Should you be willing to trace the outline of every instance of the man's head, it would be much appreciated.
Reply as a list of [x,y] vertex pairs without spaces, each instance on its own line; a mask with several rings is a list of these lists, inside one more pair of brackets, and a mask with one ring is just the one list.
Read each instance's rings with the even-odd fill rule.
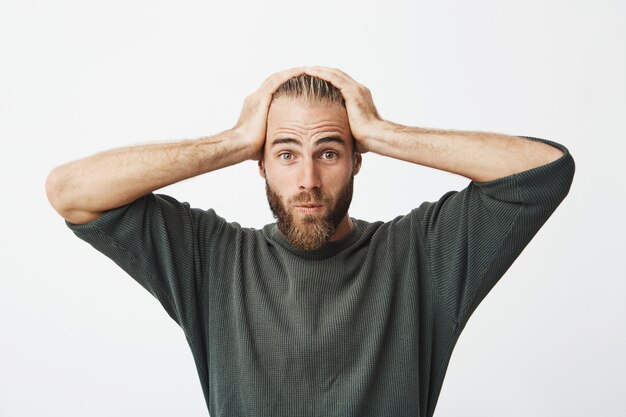
[[340,239],[352,229],[352,223],[347,213],[352,197],[353,177],[360,169],[361,155],[356,152],[343,98],[339,90],[324,80],[306,75],[302,75],[291,79],[277,89],[268,113],[267,134],[262,158],[259,162],[260,173],[265,178],[268,200],[277,222],[278,227],[295,247],[306,250],[312,250],[318,248],[328,241]]

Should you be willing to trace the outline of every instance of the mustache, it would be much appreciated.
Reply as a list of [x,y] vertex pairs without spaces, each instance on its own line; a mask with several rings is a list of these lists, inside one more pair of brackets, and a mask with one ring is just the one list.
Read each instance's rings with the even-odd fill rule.
[[290,203],[327,203],[330,199],[323,193],[318,189],[314,189],[308,192],[307,191],[303,191],[290,198]]

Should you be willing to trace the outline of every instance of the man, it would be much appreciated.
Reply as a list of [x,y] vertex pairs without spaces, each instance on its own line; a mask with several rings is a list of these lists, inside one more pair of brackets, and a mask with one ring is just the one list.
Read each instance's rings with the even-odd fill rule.
[[[154,295],[183,330],[191,348],[211,416],[432,416],[452,350],[471,314],[569,192],[575,168],[573,158],[564,146],[547,140],[487,133],[434,130],[406,127],[380,118],[368,90],[337,69],[303,66],[274,74],[253,94],[246,98],[240,118],[234,128],[211,137],[172,143],[136,146],[105,152],[54,169],[47,180],[48,199],[77,235],[111,258]],[[348,215],[354,177],[361,168],[361,154],[368,151],[465,176],[472,181],[464,190],[445,193],[437,202],[425,202],[407,214],[385,223],[356,220]],[[212,210],[191,209],[188,204],[151,192],[172,183],[250,159],[258,160],[260,174],[265,178],[269,204],[278,221],[257,231],[227,222]]]

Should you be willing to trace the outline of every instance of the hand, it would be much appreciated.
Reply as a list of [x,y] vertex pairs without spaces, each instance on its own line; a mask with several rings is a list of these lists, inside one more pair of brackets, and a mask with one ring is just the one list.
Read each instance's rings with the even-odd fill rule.
[[282,84],[292,78],[304,73],[304,68],[300,67],[296,67],[273,74],[265,80],[258,90],[245,98],[240,117],[238,121],[232,130],[239,134],[242,139],[250,144],[251,150],[251,159],[257,160],[261,158],[261,151],[265,141],[266,136],[267,118],[273,94]]
[[370,150],[366,144],[368,138],[375,134],[382,126],[384,121],[379,115],[373,101],[370,90],[366,87],[358,83],[345,73],[337,69],[316,66],[303,68],[305,73],[328,81],[341,91],[343,97],[346,105],[346,109],[352,134],[356,142],[356,150],[362,154]]

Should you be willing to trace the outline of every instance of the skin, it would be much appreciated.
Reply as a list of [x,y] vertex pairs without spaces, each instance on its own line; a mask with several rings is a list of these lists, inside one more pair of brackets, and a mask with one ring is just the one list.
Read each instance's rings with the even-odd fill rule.
[[[563,155],[559,149],[542,143],[496,133],[441,130],[404,126],[381,118],[373,102],[371,92],[342,71],[325,67],[298,67],[279,72],[266,79],[259,89],[246,98],[239,119],[233,128],[213,136],[175,142],[135,146],[111,150],[62,165],[51,171],[46,182],[46,191],[50,202],[60,215],[71,223],[82,224],[97,219],[107,210],[127,204],[148,193],[179,181],[251,159],[262,159],[262,149],[266,150],[265,158],[260,163],[261,174],[278,189],[285,202],[299,190],[324,189],[334,200],[338,189],[350,175],[350,166],[357,173],[362,161],[359,153],[370,152],[462,175],[476,182],[490,181],[550,163]],[[341,91],[346,105],[345,110],[308,106],[290,107],[278,100],[272,104],[272,94],[285,80],[306,73],[329,81]],[[291,143],[289,150],[295,159],[287,164],[273,141],[284,134],[292,135],[300,144]],[[353,227],[347,215],[339,224],[332,240],[344,236]],[[317,141],[334,128],[343,140],[343,144],[327,142],[322,145]],[[328,207],[292,207],[298,213],[316,216]],[[332,163],[322,150],[331,147],[341,156]],[[345,155],[353,140],[357,152],[352,159]],[[267,136],[269,145],[264,148]]]

